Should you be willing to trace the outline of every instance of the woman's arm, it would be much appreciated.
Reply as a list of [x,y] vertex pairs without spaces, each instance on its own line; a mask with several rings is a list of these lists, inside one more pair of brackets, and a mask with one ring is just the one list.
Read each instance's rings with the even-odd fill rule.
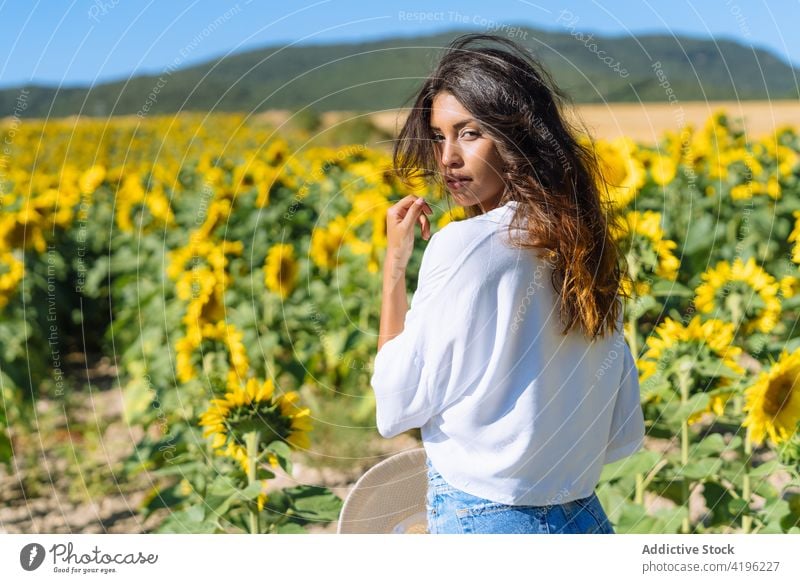
[[387,248],[383,270],[382,300],[378,346],[378,351],[387,342],[403,331],[405,316],[409,309],[408,305],[405,279],[407,265],[414,247],[415,225],[421,223],[422,236],[426,240],[430,238],[430,223],[426,214],[431,214],[432,210],[424,199],[409,195],[398,202],[387,211]]
[[[414,427],[421,427],[444,407],[474,385],[474,377],[490,350],[495,335],[487,334],[486,325],[497,311],[496,293],[480,293],[485,281],[485,262],[470,256],[470,248],[465,248],[464,231],[452,223],[430,237],[420,263],[418,284],[407,311],[396,327],[401,331],[385,342],[375,356],[370,381],[376,400],[376,422],[379,433],[388,438]],[[389,285],[383,301],[391,307],[384,311],[384,317],[401,302],[400,296],[391,303],[393,291]],[[483,315],[474,316],[479,306]],[[393,273],[389,268],[387,278]],[[395,287],[403,289],[400,282]]]
[[379,336],[378,341],[378,350],[387,342],[403,331],[404,321],[408,308],[406,286],[406,267],[399,262],[394,254],[387,252],[386,259],[384,264],[383,273],[382,299]]

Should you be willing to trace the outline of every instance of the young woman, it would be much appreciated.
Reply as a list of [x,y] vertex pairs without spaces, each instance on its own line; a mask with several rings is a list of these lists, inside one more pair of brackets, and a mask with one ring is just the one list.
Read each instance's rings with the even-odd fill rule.
[[[420,90],[394,148],[394,170],[406,181],[421,177],[445,185],[454,203],[466,208],[468,219],[452,222],[431,236],[430,203],[410,195],[389,208],[379,343],[371,383],[376,396],[378,431],[386,438],[419,426],[428,460],[428,524],[430,533],[614,533],[595,491],[603,465],[640,450],[644,434],[637,369],[622,332],[621,257],[609,232],[613,217],[604,206],[596,160],[590,148],[581,145],[561,114],[565,97],[531,55],[513,41],[494,35],[470,34],[456,38]],[[405,274],[418,224],[427,243],[410,309],[406,302]],[[503,48],[479,46],[485,40],[503,44]]]

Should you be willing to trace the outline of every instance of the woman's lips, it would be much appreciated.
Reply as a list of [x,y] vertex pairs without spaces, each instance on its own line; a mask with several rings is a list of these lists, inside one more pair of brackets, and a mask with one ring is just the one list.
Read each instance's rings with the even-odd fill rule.
[[448,187],[452,190],[460,190],[464,188],[465,184],[471,181],[471,179],[465,178],[457,179],[453,179],[447,178],[446,181]]

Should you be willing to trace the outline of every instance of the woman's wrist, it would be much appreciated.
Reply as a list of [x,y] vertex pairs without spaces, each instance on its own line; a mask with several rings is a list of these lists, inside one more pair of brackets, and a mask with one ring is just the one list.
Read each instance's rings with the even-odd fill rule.
[[384,283],[388,282],[392,283],[405,278],[407,266],[407,262],[403,258],[400,250],[391,247],[387,249],[384,265]]

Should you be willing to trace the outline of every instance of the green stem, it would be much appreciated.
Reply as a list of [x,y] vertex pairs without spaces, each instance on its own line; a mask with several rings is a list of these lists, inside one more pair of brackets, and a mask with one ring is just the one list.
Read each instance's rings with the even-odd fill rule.
[[[270,292],[264,294],[263,308],[264,312],[264,317],[263,322],[270,335],[275,328],[274,322],[275,318],[276,300]],[[275,358],[274,352],[275,347],[270,346],[266,352],[266,377],[273,377],[276,375]]]
[[[744,463],[744,470],[742,490],[742,499],[747,503],[748,509],[751,497],[751,489],[750,472],[752,453],[752,443],[750,439],[750,428],[748,427],[746,431],[744,442],[744,452],[745,456]],[[752,526],[752,517],[746,514],[742,516],[742,530],[743,534],[747,534],[751,532]]]
[[362,305],[360,311],[359,325],[360,325],[362,330],[367,330],[369,327],[369,319],[371,304],[365,301]]
[[733,293],[727,299],[727,306],[731,313],[731,318],[735,328],[735,334],[738,338],[740,336],[743,325],[742,321],[744,316],[743,301],[742,296],[737,293]]
[[645,489],[643,472],[637,472],[635,475],[635,488],[634,503],[641,505],[643,504],[644,491]]
[[[259,433],[257,430],[246,434],[245,439],[247,451],[248,463],[248,484],[252,484],[256,482],[258,453]],[[253,502],[248,503],[249,513],[250,530],[251,534],[258,534],[260,530],[258,508]]]
[[[689,371],[681,363],[679,366],[678,377],[681,396],[681,405],[685,406],[689,399],[689,393],[691,380]],[[681,466],[685,469],[688,464],[689,458],[689,440],[688,417],[682,420],[681,425]],[[682,491],[682,501],[687,510],[687,515],[682,521],[681,532],[687,535],[690,531],[690,522],[688,514],[689,510],[689,483],[688,478],[684,475],[682,479],[681,487]]]
[[[750,438],[750,428],[748,427],[745,432],[743,451],[743,467],[742,490],[741,498],[749,505],[752,492],[750,471],[752,459],[752,442]],[[737,393],[734,398],[734,417],[741,419],[743,412],[743,394]],[[748,534],[752,532],[753,520],[751,516],[747,515],[742,515],[742,534]]]
[[[637,318],[635,310],[630,310],[629,325],[631,332],[629,342],[629,346],[634,359],[638,358],[639,349],[638,349],[637,326]],[[643,504],[644,492],[645,487],[644,480],[644,476],[643,472],[636,472],[635,477],[634,503],[641,505]],[[633,270],[639,270],[634,260],[630,260]],[[632,272],[631,276],[636,276]]]

